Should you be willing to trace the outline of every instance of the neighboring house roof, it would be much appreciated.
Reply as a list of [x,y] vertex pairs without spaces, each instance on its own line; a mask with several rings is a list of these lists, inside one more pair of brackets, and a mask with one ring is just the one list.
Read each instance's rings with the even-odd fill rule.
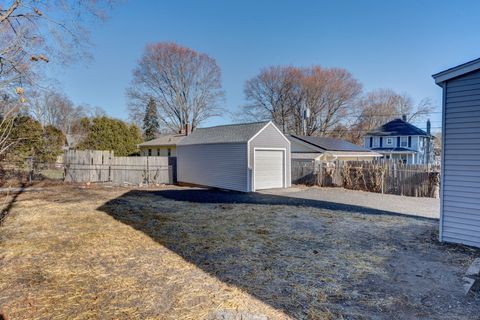
[[211,144],[218,143],[245,143],[258,133],[261,129],[267,125],[270,121],[265,121],[261,122],[225,125],[203,128],[198,128],[179,143],[179,145]]
[[367,135],[376,136],[407,136],[414,135],[427,136],[431,136],[427,132],[401,119],[395,119],[367,133]]
[[297,135],[291,135],[287,137],[292,141],[295,142],[295,139],[302,141],[327,151],[345,151],[366,152],[371,152],[371,151],[362,147],[344,140],[337,139],[328,137],[301,136]]
[[162,146],[175,146],[186,137],[184,134],[163,134],[161,135],[155,139],[148,141],[142,143],[137,146],[141,147],[145,147]]
[[444,82],[463,75],[480,69],[480,58],[473,60],[454,67],[448,69],[432,75],[434,79],[436,84],[440,85]]
[[411,149],[400,147],[395,147],[393,148],[373,148],[370,150],[378,151],[376,152],[381,152],[402,153],[416,153],[417,151]]

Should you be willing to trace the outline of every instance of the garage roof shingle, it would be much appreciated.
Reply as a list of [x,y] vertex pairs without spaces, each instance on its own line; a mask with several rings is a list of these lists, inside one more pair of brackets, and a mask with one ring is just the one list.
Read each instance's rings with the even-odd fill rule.
[[178,145],[192,145],[203,144],[226,143],[245,143],[270,122],[268,121],[263,121],[261,122],[225,125],[203,128],[198,128],[182,140]]

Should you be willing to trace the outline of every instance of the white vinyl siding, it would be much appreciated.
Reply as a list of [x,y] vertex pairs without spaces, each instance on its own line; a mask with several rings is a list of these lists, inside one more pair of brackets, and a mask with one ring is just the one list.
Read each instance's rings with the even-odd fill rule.
[[[176,147],[174,146],[152,146],[150,147],[141,147],[140,154],[143,156],[149,156],[149,149],[150,151],[151,149],[151,154],[150,156],[168,156],[175,157],[176,155]],[[168,153],[168,149],[170,149],[170,156]]]
[[441,241],[460,243],[480,247],[480,71],[476,71],[460,77],[447,81],[444,88],[444,141],[442,173],[443,178],[442,189]]
[[[246,192],[255,191],[254,181],[255,175],[255,150],[266,150],[281,149],[284,155],[281,165],[281,174],[282,184],[278,184],[278,175],[269,171],[268,159],[260,159],[260,171],[257,178],[261,180],[265,178],[271,177],[272,181],[264,181],[263,188],[279,187],[287,187],[291,186],[290,161],[290,143],[287,139],[272,123],[268,123],[248,141],[236,143],[217,143],[181,144],[177,146],[177,178],[179,182]],[[278,169],[278,162],[275,156],[270,167]]]
[[291,163],[290,150],[290,144],[286,137],[282,133],[277,130],[273,124],[269,124],[266,128],[250,141],[249,146],[249,169],[251,177],[252,184],[251,189],[256,188],[253,186],[254,174],[253,176],[254,166],[254,155],[255,149],[264,148],[281,148],[286,150],[287,161],[285,163],[286,169],[285,183],[285,187],[291,187],[291,171],[290,167]]
[[247,191],[247,143],[229,143],[223,144],[181,145],[177,147],[177,180],[180,182],[188,183],[239,191]]

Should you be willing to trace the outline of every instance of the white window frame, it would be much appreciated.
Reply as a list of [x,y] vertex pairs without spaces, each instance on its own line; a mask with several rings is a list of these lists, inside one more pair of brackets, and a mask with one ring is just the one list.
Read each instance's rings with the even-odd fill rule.
[[389,138],[391,137],[387,138],[386,139],[386,145],[392,145],[393,143],[393,138]]
[[400,147],[403,147],[408,148],[408,137],[406,137],[402,136],[401,138],[400,136]]

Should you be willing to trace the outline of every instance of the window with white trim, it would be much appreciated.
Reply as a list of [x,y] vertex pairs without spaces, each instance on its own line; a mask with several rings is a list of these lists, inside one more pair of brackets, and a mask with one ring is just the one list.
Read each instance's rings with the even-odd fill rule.
[[386,141],[386,145],[392,145],[393,141],[393,139],[391,138],[387,138]]
[[403,147],[408,147],[408,137],[401,137],[400,146]]

